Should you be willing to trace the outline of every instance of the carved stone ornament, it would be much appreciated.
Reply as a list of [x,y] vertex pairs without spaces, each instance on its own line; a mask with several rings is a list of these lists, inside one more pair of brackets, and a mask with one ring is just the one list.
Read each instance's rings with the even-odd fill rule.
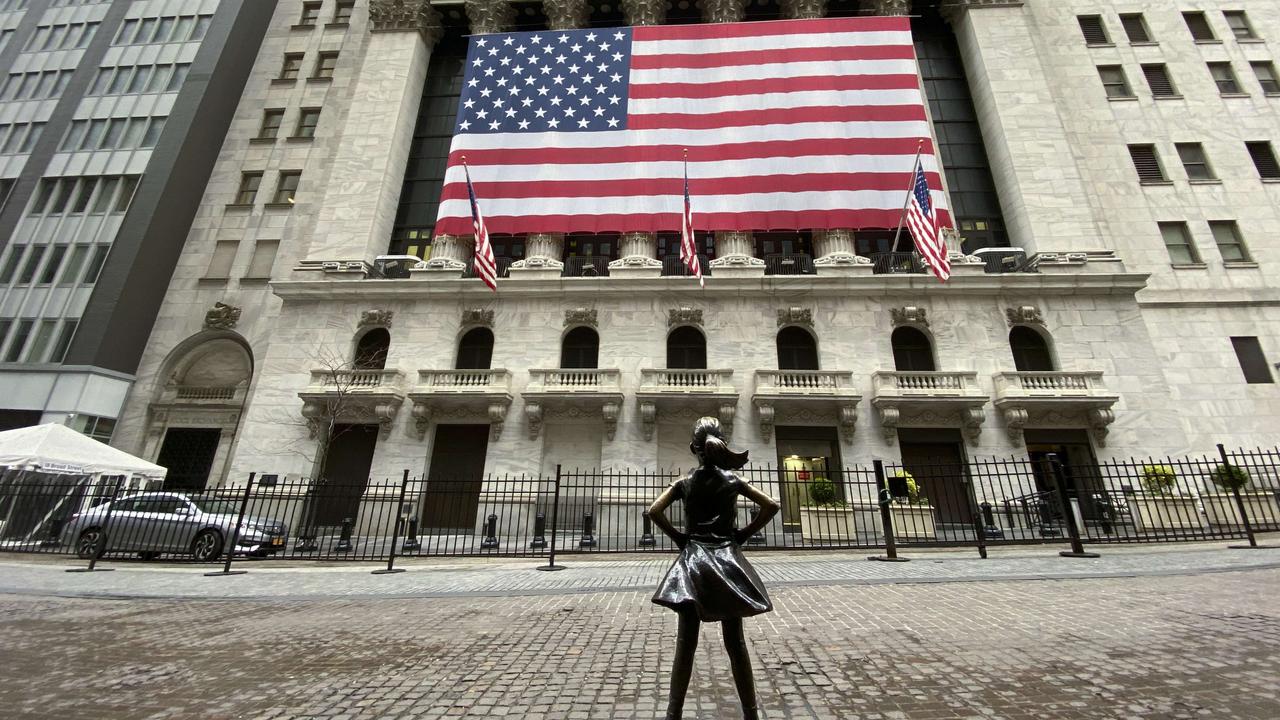
[[569,309],[565,311],[564,322],[564,327],[581,326],[588,326],[592,328],[598,328],[598,317],[597,310],[593,308],[581,308]]
[[858,415],[858,409],[857,405],[841,405],[838,410],[838,416],[840,432],[846,443],[851,443],[854,437]]
[[501,32],[510,28],[514,21],[516,13],[515,8],[506,0],[465,0],[464,7],[470,26],[471,34],[483,34]]
[[541,403],[525,401],[524,411],[528,427],[528,431],[530,440],[536,440],[541,430],[543,419],[543,409]]
[[785,19],[815,19],[825,17],[829,0],[782,0],[781,4]]
[[605,427],[607,438],[612,441],[615,437],[620,409],[618,402],[605,402],[601,408],[602,416]]
[[870,259],[853,253],[839,252],[834,252],[819,258],[814,261],[815,265],[820,267],[837,266],[862,265],[869,265],[873,264]]
[[629,255],[608,263],[608,267],[612,269],[629,268],[662,268],[662,262],[655,259],[639,255]]
[[369,9],[370,24],[372,32],[420,32],[427,44],[435,44],[443,35],[443,29],[440,15],[431,4],[430,0],[370,0]]
[[703,311],[699,309],[684,307],[668,309],[668,327],[673,328],[678,326],[687,325],[701,327],[703,323]]
[[772,438],[776,414],[774,406],[769,403],[759,403],[757,406],[757,411],[761,437],[763,442],[771,442]]
[[494,321],[494,311],[491,309],[472,308],[463,310],[461,322],[463,326],[478,326],[492,329]]
[[533,256],[512,263],[510,267],[516,270],[526,269],[553,270],[559,271],[563,269],[564,265],[562,261],[547,257],[537,256]]
[[495,441],[500,439],[501,437],[507,413],[509,409],[509,401],[498,401],[489,405],[487,409],[488,417],[490,424],[490,439]]
[[813,328],[813,317],[812,310],[808,308],[792,307],[777,310],[777,327],[781,327],[789,325],[796,325]]
[[1024,433],[1029,417],[1028,411],[1025,408],[1013,406],[1004,408],[1002,413],[1006,424],[1009,437],[1011,442],[1015,445],[1020,445],[1023,443]]
[[373,326],[378,327],[390,327],[395,312],[391,310],[382,309],[380,310],[371,310],[363,311],[358,326],[361,328]]
[[643,436],[646,441],[652,441],[656,424],[657,412],[656,404],[651,401],[645,401],[641,400],[639,404],[639,412]]
[[958,265],[985,265],[986,261],[979,256],[967,255],[961,252],[953,252],[948,254],[948,263],[953,266]]
[[428,260],[415,264],[415,269],[428,270],[451,271],[462,271],[466,269],[466,263],[451,257],[438,256],[434,256]]
[[702,0],[703,19],[709,23],[719,23],[740,22],[745,18],[745,11],[748,0]]
[[719,257],[712,259],[710,264],[712,268],[753,267],[764,267],[764,260],[747,254],[736,253]]
[[1109,432],[1109,427],[1115,420],[1115,416],[1114,411],[1109,408],[1094,408],[1089,410],[1087,415],[1089,426],[1095,441],[1099,447],[1106,447],[1106,439]]
[[897,437],[897,430],[901,417],[899,408],[891,406],[879,407],[879,413],[882,431],[886,443],[892,445],[895,441]]
[[[389,437],[392,424],[403,402],[403,398],[396,397],[362,399],[339,412],[337,420],[346,421],[350,420],[361,422],[374,421],[379,427],[379,436],[384,439]],[[304,401],[301,413],[305,420],[311,439],[318,438],[322,429],[326,426],[334,409],[323,400],[309,399]]]
[[907,15],[909,11],[909,0],[875,0],[873,4],[873,14],[880,16]]
[[913,306],[904,306],[906,307],[891,308],[890,312],[892,320],[894,326],[907,325],[916,325],[926,327],[930,326],[927,316],[927,309]]
[[215,302],[213,308],[206,312],[203,325],[205,329],[216,330],[231,330],[236,326],[241,316],[242,309],[220,302]]
[[1021,306],[1019,307],[1006,309],[1006,316],[1008,324],[1011,328],[1017,325],[1039,325],[1043,326],[1045,322],[1039,309],[1033,306]]
[[971,407],[960,410],[961,418],[962,433],[971,444],[976,444],[980,436],[982,424],[985,422],[986,414],[982,407]]
[[569,30],[585,27],[589,21],[590,11],[590,6],[587,0],[544,0],[543,8],[548,20],[548,28],[552,30]]
[[664,22],[667,8],[667,0],[622,0],[622,5],[628,24],[633,26],[652,25],[659,25]]

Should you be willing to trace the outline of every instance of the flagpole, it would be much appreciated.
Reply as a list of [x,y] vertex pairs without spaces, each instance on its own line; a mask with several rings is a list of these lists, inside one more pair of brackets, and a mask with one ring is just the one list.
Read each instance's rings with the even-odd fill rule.
[[916,172],[921,158],[924,139],[919,140],[917,152],[910,174],[910,180],[906,198],[897,226],[891,250],[891,253],[896,253],[898,248],[901,231],[903,223],[915,186]]

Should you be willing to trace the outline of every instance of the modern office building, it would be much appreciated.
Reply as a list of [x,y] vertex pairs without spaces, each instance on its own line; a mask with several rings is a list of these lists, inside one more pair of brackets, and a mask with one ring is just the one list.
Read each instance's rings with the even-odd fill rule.
[[253,60],[275,2],[257,0],[0,0],[0,387],[0,427],[6,429],[45,422],[63,422],[104,441],[111,437],[172,272]]
[[[241,483],[250,472],[311,477],[323,459],[329,476],[472,475],[579,467],[664,468],[688,465],[688,430],[697,415],[716,414],[754,458],[800,471],[885,458],[922,461],[1057,452],[1075,464],[1116,456],[1212,451],[1215,443],[1273,445],[1280,436],[1280,396],[1273,364],[1280,360],[1280,243],[1280,82],[1277,78],[1280,4],[1213,0],[828,0],[585,0],[429,2],[422,0],[281,0],[276,7],[136,373],[113,443],[169,466],[176,487]],[[941,285],[909,254],[891,254],[892,228],[729,232],[709,228],[700,241],[710,275],[703,290],[679,266],[676,231],[577,235],[521,233],[493,238],[501,276],[496,294],[471,275],[469,237],[432,236],[462,81],[467,35],[500,31],[909,14],[947,195],[956,220],[951,281]],[[37,222],[21,198],[6,210],[5,222]]]

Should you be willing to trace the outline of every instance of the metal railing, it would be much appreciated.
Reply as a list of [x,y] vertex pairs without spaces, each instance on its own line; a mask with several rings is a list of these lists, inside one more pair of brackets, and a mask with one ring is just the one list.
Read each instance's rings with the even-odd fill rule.
[[229,400],[234,398],[236,393],[236,387],[232,386],[221,387],[177,386],[176,391],[176,397],[180,400]]
[[873,261],[873,274],[921,274],[927,271],[926,265],[918,254],[913,252],[891,252],[887,253],[873,253],[869,258]]
[[[679,277],[692,275],[689,269],[678,255],[667,255],[662,260],[662,265],[661,276],[674,276]],[[711,275],[712,271],[709,257],[703,254],[697,255],[701,273],[705,277]]]
[[816,273],[813,256],[803,253],[791,253],[789,254],[768,254],[764,256],[765,268],[765,275],[811,275]]
[[[501,278],[505,278],[509,277],[510,268],[515,259],[513,258],[500,256],[495,258],[495,266],[497,277]],[[463,278],[475,278],[474,256],[467,261],[463,274]]]
[[572,256],[565,259],[562,273],[562,277],[607,277],[609,273],[609,263],[611,258],[607,256]]

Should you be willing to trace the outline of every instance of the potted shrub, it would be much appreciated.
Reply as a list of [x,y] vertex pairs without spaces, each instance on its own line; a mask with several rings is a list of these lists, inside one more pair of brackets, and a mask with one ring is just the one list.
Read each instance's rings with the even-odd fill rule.
[[857,530],[853,509],[842,499],[838,487],[826,477],[815,477],[809,484],[807,490],[807,502],[799,508],[802,536],[806,539],[832,541],[852,542],[856,540]]
[[1252,479],[1245,469],[1229,464],[1219,464],[1210,472],[1209,477],[1214,487],[1202,496],[1207,518],[1212,526],[1242,527],[1243,523],[1235,499],[1235,492],[1238,491],[1252,526],[1275,525],[1280,520],[1274,498],[1271,493],[1248,490]]
[[896,539],[936,539],[936,528],[934,518],[934,510],[927,498],[921,494],[919,485],[911,473],[905,470],[897,470],[890,477],[904,479],[907,489],[907,497],[895,497],[890,506],[890,519]]
[[1170,465],[1153,464],[1143,466],[1140,478],[1144,493],[1138,494],[1132,499],[1135,529],[1155,531],[1202,528],[1196,497],[1176,494],[1177,473]]

